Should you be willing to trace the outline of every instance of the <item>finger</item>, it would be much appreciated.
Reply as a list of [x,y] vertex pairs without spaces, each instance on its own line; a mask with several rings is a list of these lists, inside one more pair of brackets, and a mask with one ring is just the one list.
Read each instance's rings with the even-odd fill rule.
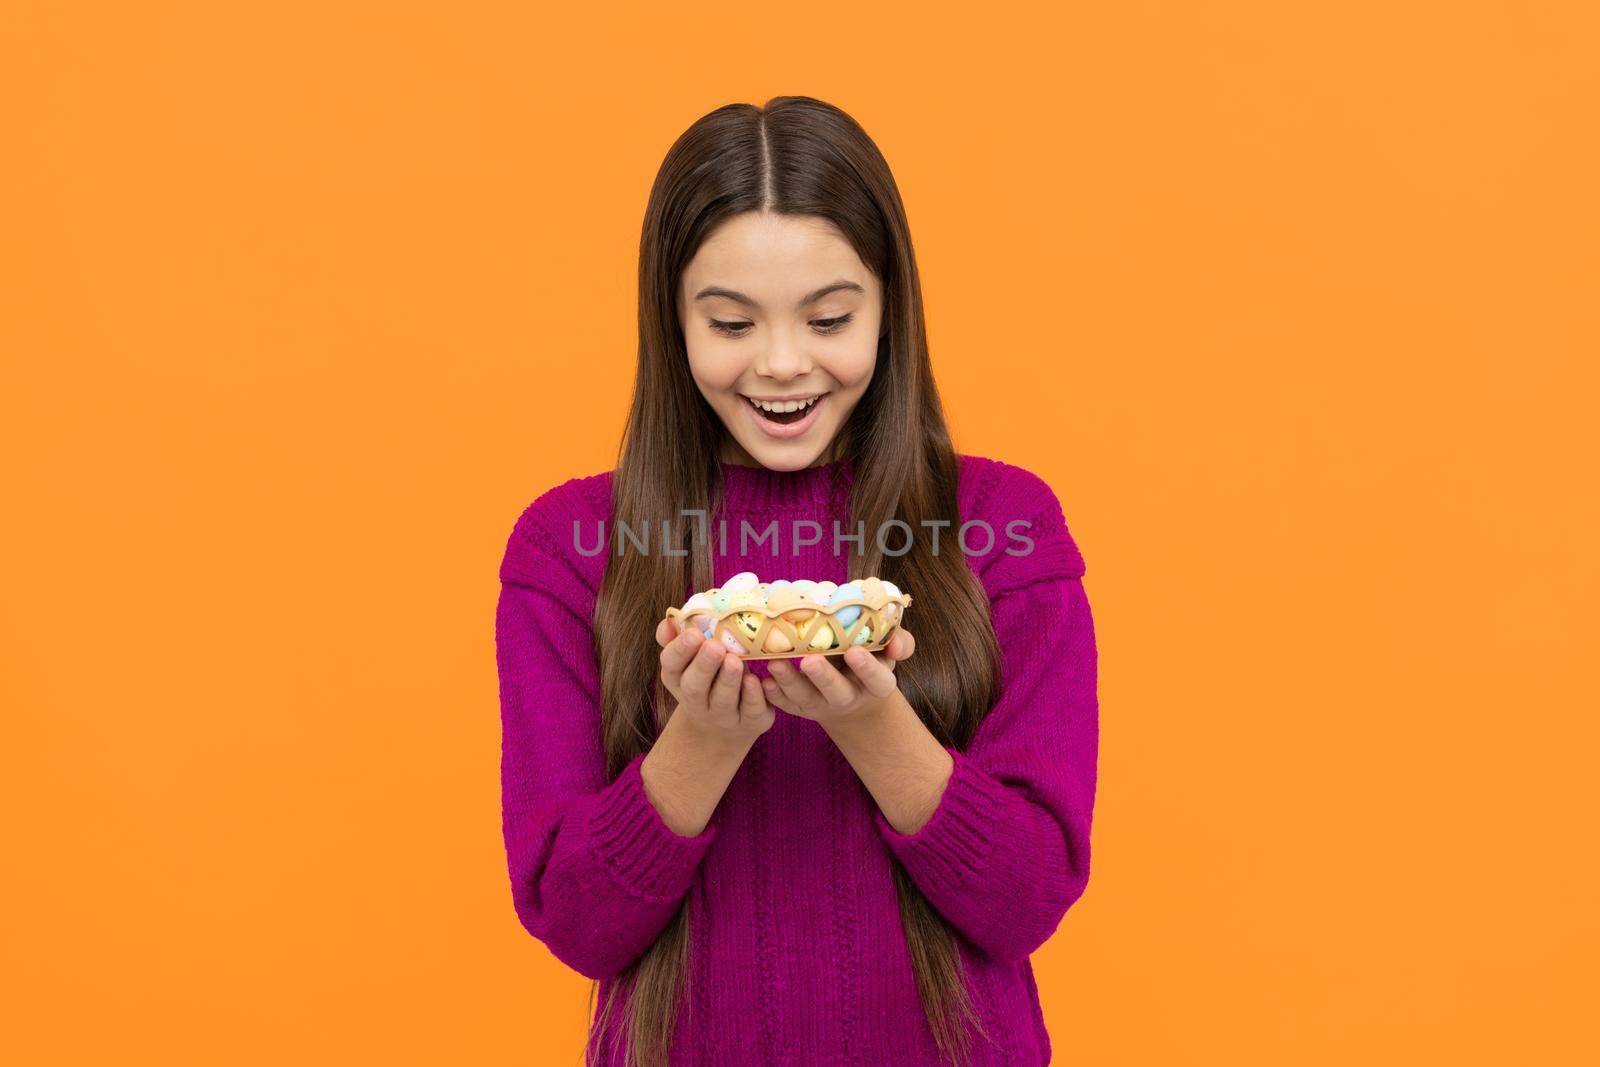
[[761,679],[746,670],[741,678],[740,703],[740,719],[747,722],[760,719],[768,710]]
[[817,655],[809,655],[802,658],[800,666],[806,677],[811,680],[828,704],[839,707],[849,706],[856,698],[857,693],[854,685],[829,661],[832,657]]
[[770,675],[778,686],[786,708],[798,709],[813,708],[826,705],[826,701],[807,677],[794,668],[790,660],[775,659],[770,662]]
[[680,629],[676,621],[670,617],[665,617],[658,624],[655,636],[659,646],[666,648],[671,641],[678,636]]
[[727,650],[718,642],[703,641],[692,655],[692,660],[684,670],[680,684],[686,697],[703,703],[708,700],[711,688]]
[[[661,655],[661,663],[664,670],[673,676],[681,673],[689,664],[695,653],[704,642],[704,638],[695,627],[690,627],[682,633],[677,635],[664,646]],[[658,641],[662,632],[658,626]],[[670,624],[670,620],[666,620],[663,625]]]
[[890,665],[875,655],[860,649],[849,649],[844,654],[847,666],[851,669],[860,685],[875,698],[884,698],[898,688]]
[[885,650],[889,659],[896,662],[908,659],[915,652],[915,642],[914,635],[908,630],[900,628],[892,635],[889,643]]
[[709,707],[730,717],[737,713],[741,687],[741,680],[745,672],[743,659],[736,654],[730,654],[724,657],[711,691]]

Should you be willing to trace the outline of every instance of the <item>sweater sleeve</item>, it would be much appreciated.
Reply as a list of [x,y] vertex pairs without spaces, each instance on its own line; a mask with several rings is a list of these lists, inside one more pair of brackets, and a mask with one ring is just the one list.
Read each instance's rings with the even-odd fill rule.
[[998,962],[1026,959],[1054,933],[1069,908],[1084,892],[1089,877],[1091,820],[1096,788],[1098,740],[1095,645],[1091,612],[1080,578],[1053,578],[1004,596],[991,605],[1003,658],[1003,692],[964,751],[948,746],[954,765],[934,813],[914,834],[899,834],[879,810],[874,816],[881,835],[933,906],[974,945]]
[[1092,612],[1082,581],[1083,565],[1052,494],[1030,475],[1017,493],[1021,508],[1036,508],[1041,543],[1033,556],[1005,557],[989,570],[991,616],[1001,653],[1001,693],[964,750],[946,746],[954,764],[935,811],[914,834],[898,833],[879,810],[874,816],[879,833],[933,906],[979,950],[998,962],[1019,962],[1041,947],[1086,889],[1090,867],[1090,833],[1097,778],[1098,742],[1097,652]]
[[630,761],[615,779],[607,781],[600,729],[598,670],[592,643],[593,597],[569,564],[548,548],[551,538],[534,536],[538,528],[520,522],[503,568],[495,623],[502,726],[502,823],[514,908],[524,928],[571,968],[594,980],[615,976],[649,947],[679,906],[717,830],[711,825],[693,838],[677,834],[666,825],[650,801],[641,778],[642,753]]

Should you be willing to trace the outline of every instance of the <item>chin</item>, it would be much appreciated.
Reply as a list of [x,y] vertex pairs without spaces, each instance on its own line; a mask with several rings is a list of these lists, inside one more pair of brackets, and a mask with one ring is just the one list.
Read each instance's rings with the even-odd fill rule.
[[826,443],[820,447],[812,446],[788,448],[763,442],[759,447],[753,448],[746,444],[744,450],[763,466],[776,471],[798,471],[813,465],[818,461],[826,450]]

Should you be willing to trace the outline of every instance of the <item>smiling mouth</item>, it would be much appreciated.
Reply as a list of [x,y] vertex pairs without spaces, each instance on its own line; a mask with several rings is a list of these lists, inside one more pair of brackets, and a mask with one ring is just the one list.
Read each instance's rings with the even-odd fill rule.
[[825,394],[821,394],[802,401],[757,401],[747,396],[742,397],[755,411],[760,418],[779,425],[793,424],[803,421]]

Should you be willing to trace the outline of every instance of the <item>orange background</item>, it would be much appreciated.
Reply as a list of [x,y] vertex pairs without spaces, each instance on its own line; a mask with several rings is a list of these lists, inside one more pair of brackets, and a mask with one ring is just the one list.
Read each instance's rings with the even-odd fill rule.
[[499,556],[518,511],[548,485],[611,467],[633,376],[635,259],[645,195],[663,152],[682,129],[713,106],[797,91],[838,103],[877,137],[901,184],[917,242],[937,371],[961,448],[1034,468],[1055,487],[1087,561],[1101,647],[1102,759],[1092,885],[1034,962],[1060,1063],[1567,1063],[1595,1058],[1595,727],[1597,227],[1596,5],[1259,2],[994,8],[988,21],[904,4],[807,10],[457,4],[7,4],[0,16],[6,154],[0,289],[6,759],[5,1009],[8,1059],[30,1063],[577,1063],[588,988],[517,925],[502,862],[492,618]]

